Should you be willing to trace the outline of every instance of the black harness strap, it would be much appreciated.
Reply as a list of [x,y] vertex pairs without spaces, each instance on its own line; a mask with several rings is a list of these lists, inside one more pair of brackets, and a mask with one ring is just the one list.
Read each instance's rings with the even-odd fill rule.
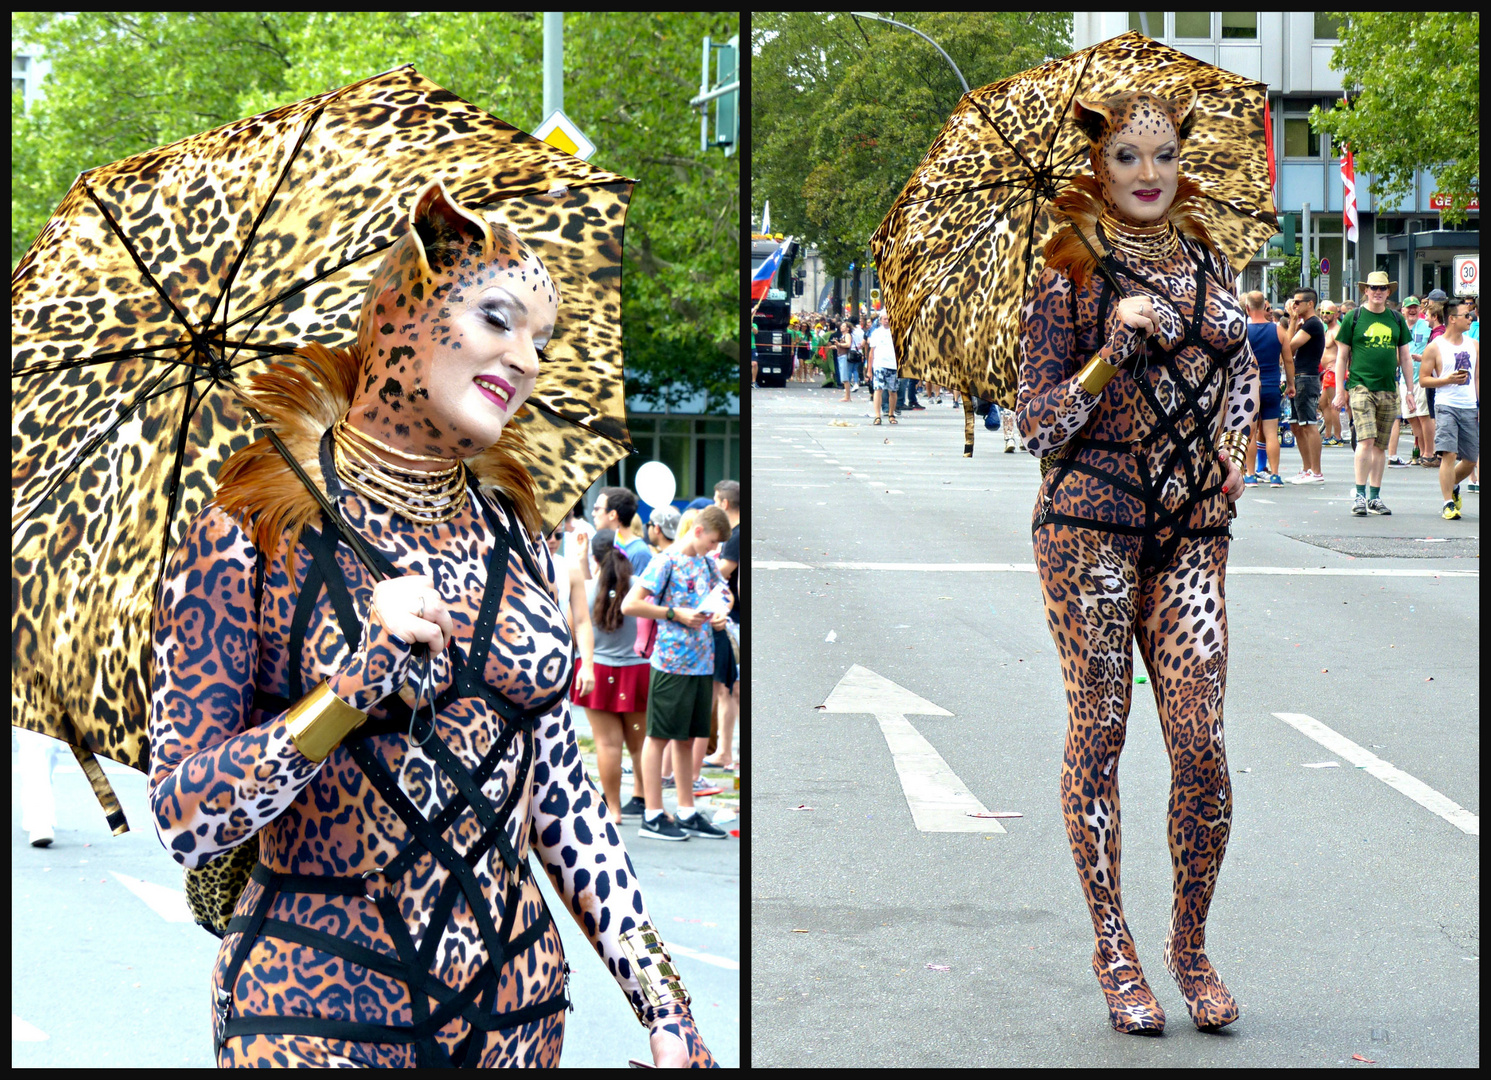
[[[1141,574],[1150,577],[1169,563],[1183,538],[1231,535],[1230,523],[1211,527],[1191,527],[1185,524],[1197,504],[1223,490],[1224,482],[1202,487],[1199,469],[1205,467],[1201,458],[1187,450],[1192,439],[1201,439],[1207,461],[1216,461],[1216,445],[1212,432],[1225,400],[1226,353],[1207,342],[1200,333],[1206,303],[1207,271],[1197,262],[1196,298],[1191,319],[1181,316],[1185,334],[1173,347],[1165,348],[1148,339],[1142,346],[1149,366],[1164,366],[1171,374],[1170,384],[1180,400],[1174,414],[1163,407],[1156,391],[1140,369],[1133,374],[1136,387],[1156,417],[1155,427],[1134,445],[1092,438],[1078,432],[1069,442],[1056,467],[1050,491],[1034,521],[1032,531],[1049,522],[1142,537]],[[1142,527],[1103,522],[1055,512],[1051,507],[1055,493],[1069,471],[1091,475],[1140,500],[1146,516]],[[1086,448],[1116,453],[1134,453],[1141,483],[1139,488],[1088,463],[1075,460],[1079,451]],[[1177,358],[1182,351],[1193,346],[1201,348],[1209,360],[1205,372],[1194,386],[1182,375]],[[1159,499],[1164,486],[1178,466],[1184,472],[1187,495],[1176,511],[1167,510]],[[1172,449],[1158,475],[1151,477],[1143,450],[1163,436],[1170,438]],[[1155,293],[1162,291],[1158,285],[1109,256],[1103,257],[1111,272],[1124,272]],[[1198,395],[1222,371],[1224,383],[1209,411],[1201,406]],[[1100,288],[1098,325],[1104,325],[1107,310],[1115,294],[1107,274]],[[1192,420],[1196,430],[1190,437],[1182,434],[1177,423],[1186,417]],[[1155,533],[1170,528],[1171,537],[1163,543],[1155,541]]]

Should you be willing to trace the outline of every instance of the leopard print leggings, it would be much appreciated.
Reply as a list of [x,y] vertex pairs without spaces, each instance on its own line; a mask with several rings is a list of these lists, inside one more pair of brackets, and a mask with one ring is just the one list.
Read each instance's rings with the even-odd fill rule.
[[1065,824],[1096,935],[1093,967],[1108,1004],[1112,1026],[1121,1032],[1156,1033],[1164,1028],[1164,1013],[1145,980],[1122,910],[1120,887],[1120,828],[1118,768],[1131,698],[1135,639],[1152,683],[1172,770],[1168,834],[1175,880],[1171,923],[1163,958],[1181,990],[1195,1025],[1207,1030],[1235,1021],[1238,1008],[1205,955],[1205,923],[1230,831],[1232,799],[1221,726],[1227,651],[1224,577],[1228,537],[1184,538],[1169,563],[1152,576],[1140,574],[1141,537],[1048,523],[1035,531],[1035,551],[1049,625],[1061,662],[1070,717],[1061,782]]

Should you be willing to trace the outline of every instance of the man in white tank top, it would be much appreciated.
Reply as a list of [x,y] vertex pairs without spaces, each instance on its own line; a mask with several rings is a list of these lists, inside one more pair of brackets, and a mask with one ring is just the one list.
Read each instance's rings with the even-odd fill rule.
[[1439,480],[1444,503],[1442,517],[1448,520],[1460,519],[1462,502],[1458,485],[1475,469],[1479,451],[1478,409],[1479,393],[1478,342],[1466,336],[1470,323],[1468,307],[1463,301],[1452,299],[1445,303],[1446,333],[1429,343],[1425,350],[1420,370],[1420,386],[1436,389],[1436,409],[1435,450],[1439,455]]

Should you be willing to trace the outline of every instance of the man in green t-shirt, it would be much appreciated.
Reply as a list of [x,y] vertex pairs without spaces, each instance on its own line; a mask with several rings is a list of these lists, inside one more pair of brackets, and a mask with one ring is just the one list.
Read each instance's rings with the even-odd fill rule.
[[[1365,302],[1342,318],[1337,328],[1336,391],[1334,406],[1339,409],[1349,404],[1357,442],[1354,463],[1356,490],[1352,511],[1355,516],[1392,514],[1379,495],[1393,423],[1399,412],[1395,369],[1403,371],[1405,388],[1414,386],[1410,352],[1411,333],[1401,315],[1386,308],[1387,297],[1396,284],[1383,271],[1373,271],[1366,282],[1358,283],[1366,292]],[[1412,412],[1411,388],[1404,414]]]

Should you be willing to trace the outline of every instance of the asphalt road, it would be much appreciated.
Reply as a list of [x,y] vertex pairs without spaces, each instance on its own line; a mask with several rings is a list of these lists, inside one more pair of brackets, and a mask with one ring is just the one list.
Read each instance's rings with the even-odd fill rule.
[[[213,1067],[209,1004],[210,975],[220,941],[191,921],[182,892],[182,871],[162,847],[150,824],[144,774],[104,762],[133,831],[112,838],[95,798],[70,752],[63,748],[53,780],[57,809],[56,842],[48,849],[31,848],[22,830],[13,748],[12,839],[12,1067]],[[722,1067],[740,1065],[740,848],[738,839],[668,843],[638,840],[630,822],[624,836],[654,922],[665,936],[693,999],[693,1011],[702,1035]],[[561,1067],[625,1067],[628,1056],[651,1061],[647,1032],[534,860],[533,865],[572,967],[571,996],[576,1008],[567,1017]],[[697,804],[709,814],[712,800],[700,797]],[[672,813],[676,801],[667,791],[664,805]],[[582,712],[576,714],[578,730],[587,734]],[[595,776],[593,756],[586,755],[587,768]]]
[[[1172,888],[1164,825],[1170,773],[1149,685],[1136,685],[1122,766],[1123,898],[1141,961],[1170,1021],[1162,1039],[1115,1034],[1091,970],[1092,933],[1059,811],[1059,778],[1067,709],[1033,566],[1029,525],[1038,463],[980,428],[974,457],[962,458],[962,413],[945,405],[871,428],[863,394],[842,406],[835,392],[796,386],[752,393],[753,578],[752,1065],[762,1066],[1331,1066],[1336,1065],[1477,1066],[1479,1058],[1479,495],[1466,495],[1463,521],[1443,522],[1434,474],[1422,469],[1388,470],[1382,493],[1394,516],[1352,518],[1349,450],[1325,450],[1326,485],[1247,490],[1234,529],[1227,584],[1231,638],[1225,732],[1235,803],[1231,840],[1208,925],[1208,954],[1241,1006],[1242,1018],[1220,1035],[1197,1032],[1160,960]],[[991,811],[1023,814],[972,832],[920,831],[912,818],[904,778],[926,763],[883,716],[818,710],[855,664],[951,714],[904,716],[970,797]]]

